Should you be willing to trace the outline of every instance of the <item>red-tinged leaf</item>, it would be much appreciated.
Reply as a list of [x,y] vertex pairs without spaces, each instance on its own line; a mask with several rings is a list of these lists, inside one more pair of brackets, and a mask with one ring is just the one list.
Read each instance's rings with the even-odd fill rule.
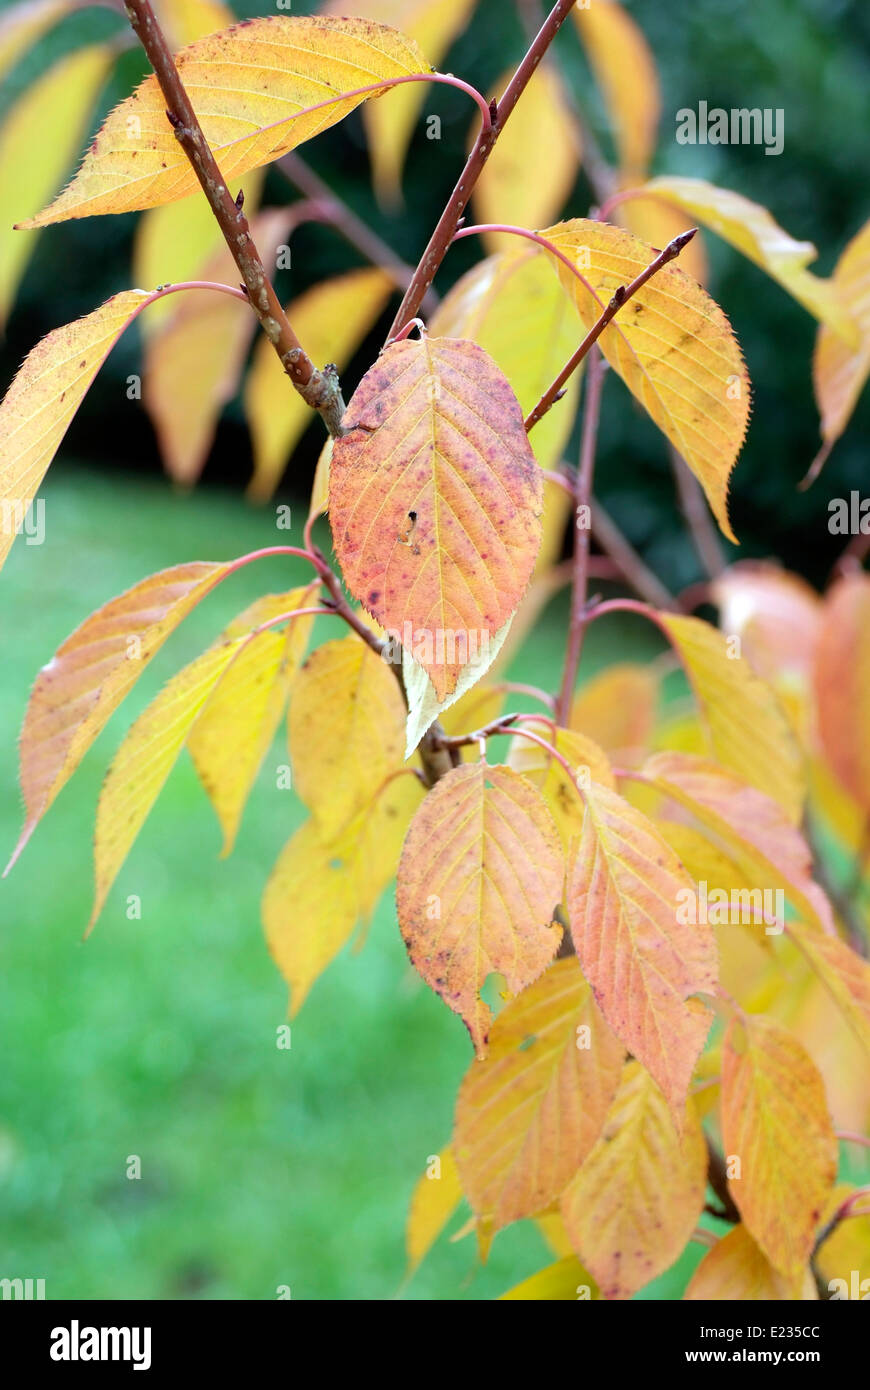
[[533,785],[507,767],[466,764],[447,773],[426,796],[411,825],[402,851],[397,880],[397,904],[399,925],[413,964],[428,983],[466,1023],[478,1056],[485,1056],[491,1013],[479,992],[490,973],[501,972],[511,993],[517,993],[539,976],[554,956],[561,934],[552,917],[562,897],[563,864],[558,834],[544,800]]
[[32,691],[20,739],[21,781],[26,813],[24,828],[9,866],[14,863],[38,823],[110,717],[173,630],[227,572],[226,564],[198,562],[173,567],[150,576],[91,615],[60,647],[40,673]]
[[825,754],[838,779],[866,814],[870,815],[870,726],[867,719],[870,706],[870,575],[859,573],[846,577],[835,585],[826,598],[814,666],[814,679],[818,736]]
[[395,633],[429,675],[440,701],[454,690],[461,668],[495,636],[516,608],[530,578],[541,539],[542,483],[523,425],[522,412],[509,384],[488,354],[469,340],[423,338],[391,345],[363,379],[345,414],[346,434],[335,441],[331,466],[329,508],[335,547],[348,587],[383,627]]
[[571,708],[570,727],[590,738],[623,765],[648,747],[654,731],[659,690],[659,679],[650,667],[627,662],[611,665],[592,677],[576,694]]
[[568,875],[567,902],[573,940],[580,966],[610,1027],[656,1080],[676,1116],[681,1117],[691,1076],[709,1030],[712,1014],[694,995],[713,993],[717,978],[715,941],[708,925],[685,926],[677,916],[682,894],[695,888],[676,855],[647,817],[610,789],[593,783],[585,794],[586,807],[582,831]]
[[686,1290],[684,1298],[689,1301],[812,1301],[818,1298],[812,1274],[808,1268],[796,1279],[789,1280],[776,1270],[741,1222],[717,1241],[700,1263]]
[[803,687],[808,680],[822,617],[822,605],[818,595],[804,579],[771,563],[748,561],[727,568],[711,583],[711,594],[720,609],[720,625],[724,633],[739,636],[744,655],[758,675],[784,692]]
[[812,881],[812,856],[807,843],[776,802],[719,765],[689,754],[667,752],[655,755],[644,767],[644,777],[692,813],[725,849],[748,880],[774,890],[781,889],[807,922],[829,935],[836,935],[830,904],[821,888]]
[[707,1152],[700,1124],[691,1104],[681,1112],[681,1130],[677,1129],[671,1111],[650,1075],[634,1060],[625,1066],[620,1088],[607,1115],[601,1136],[563,1196],[561,1205],[565,1227],[577,1253],[601,1287],[603,1298],[624,1300],[670,1266],[686,1246],[703,1207],[706,1183]]
[[729,1178],[729,1189],[747,1228],[773,1266],[789,1279],[801,1279],[813,1249],[815,1236],[837,1168],[837,1144],[830,1118],[822,1077],[798,1040],[777,1023],[757,1015],[730,1023],[723,1046],[722,1099],[722,1130],[726,1162],[734,1176]]
[[508,1223],[539,1212],[556,1200],[596,1142],[620,1078],[625,1050],[601,1017],[575,959],[556,960],[543,975],[504,1007],[493,1023],[488,1055],[482,1063],[473,1062],[462,1084],[457,1100],[454,1149],[462,1187],[489,1238]]

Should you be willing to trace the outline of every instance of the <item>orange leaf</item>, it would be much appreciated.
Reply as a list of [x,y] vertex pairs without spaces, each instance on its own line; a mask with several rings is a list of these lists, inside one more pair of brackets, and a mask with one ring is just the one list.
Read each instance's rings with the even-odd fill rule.
[[515,1220],[538,1213],[559,1196],[598,1138],[622,1071],[625,1050],[606,1025],[574,959],[556,960],[542,976],[506,1005],[493,1022],[489,1051],[483,1063],[473,1062],[462,1084],[457,1100],[454,1149],[463,1189],[489,1236]]
[[738,1224],[710,1249],[697,1268],[683,1296],[688,1301],[812,1301],[818,1298],[811,1272],[807,1269],[795,1280],[788,1280],[772,1266],[743,1224]]
[[821,416],[822,449],[810,471],[813,476],[819,471],[833,444],[844,432],[870,371],[870,241],[870,222],[867,222],[845,248],[834,270],[832,283],[849,309],[857,326],[858,342],[852,345],[823,322],[817,337],[813,361],[813,377],[815,393]]
[[21,783],[26,811],[25,825],[9,866],[14,863],[36,826],[112,714],[173,630],[228,570],[225,564],[199,562],[176,566],[150,576],[91,615],[59,648],[38,676],[30,698],[20,739]]
[[788,1278],[801,1279],[813,1249],[816,1229],[837,1171],[837,1144],[829,1115],[823,1081],[813,1062],[796,1038],[776,1023],[759,1015],[731,1021],[723,1045],[722,1098],[722,1129],[726,1163],[735,1173],[728,1186],[747,1228],[773,1266]]
[[[190,44],[177,55],[176,65],[225,180],[233,180],[252,169],[268,163],[341,120],[366,99],[344,94],[398,77],[432,71],[416,45],[392,29],[362,19],[272,16],[250,20]],[[90,215],[139,210],[182,198],[200,186],[166,116],[165,101],[155,76],[150,76],[109,114],[72,182],[44,212],[20,225],[30,228]]]
[[843,579],[832,588],[825,600],[814,668],[818,736],[825,754],[840,782],[862,808],[870,816],[870,731],[867,726],[870,707],[870,576],[859,572]]
[[613,0],[595,0],[591,5],[576,6],[572,12],[598,84],[601,88],[615,134],[621,168],[628,174],[643,175],[655,148],[661,103],[658,76],[653,55],[641,30],[631,16]]
[[706,1183],[707,1154],[700,1123],[691,1105],[681,1112],[682,1129],[679,1133],[662,1094],[645,1069],[634,1060],[625,1066],[620,1088],[606,1117],[602,1135],[562,1197],[562,1215],[573,1246],[598,1282],[605,1299],[626,1299],[672,1264],[687,1243],[703,1207]]
[[570,727],[584,734],[613,756],[635,755],[648,746],[654,730],[659,686],[658,678],[649,667],[631,663],[617,663],[597,673],[583,685],[574,698],[570,716]]
[[524,429],[522,412],[507,380],[484,351],[470,341],[424,338],[391,345],[364,377],[344,416],[347,433],[335,441],[331,466],[329,508],[335,547],[347,586],[379,623],[397,637],[429,674],[440,701],[453,691],[462,668],[501,628],[517,606],[530,577],[541,540],[541,478]]
[[503,973],[510,992],[517,993],[541,974],[556,952],[561,934],[552,917],[562,895],[563,866],[557,831],[539,791],[508,767],[467,764],[449,771],[426,796],[411,825],[402,851],[397,880],[398,922],[412,961],[426,982],[465,1020],[478,1056],[485,1056],[491,1011],[478,995],[490,973]]

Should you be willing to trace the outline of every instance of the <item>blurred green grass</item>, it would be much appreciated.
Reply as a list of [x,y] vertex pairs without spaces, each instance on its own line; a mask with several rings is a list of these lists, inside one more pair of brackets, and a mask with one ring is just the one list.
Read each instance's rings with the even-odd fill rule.
[[[318,984],[292,1028],[292,1050],[278,1050],[275,1030],[286,1021],[286,990],[266,951],[259,919],[261,889],[280,848],[305,813],[292,792],[277,790],[274,769],[287,755],[277,741],[251,797],[235,853],[221,862],[219,830],[185,753],[123,869],[93,935],[82,941],[92,892],[91,834],[100,780],[133,715],[258,592],[289,587],[308,575],[300,561],[267,560],[234,576],[201,606],[167,644],[65,789],[0,891],[0,1265],[0,1275],[46,1278],[48,1298],[274,1298],[280,1284],[302,1299],[489,1299],[550,1261],[537,1229],[527,1222],[501,1233],[485,1268],[478,1264],[474,1239],[441,1242],[405,1289],[403,1225],[413,1182],[450,1135],[454,1092],[472,1057],[465,1030],[411,971],[397,930],[391,892],[384,896],[363,952],[344,951]],[[47,487],[46,542],[40,549],[17,541],[3,576],[0,694],[0,848],[4,859],[17,838],[16,737],[36,671],[86,614],[149,572],[186,559],[220,559],[291,538],[274,529],[274,512],[253,510],[227,492],[174,497],[167,485],[60,470]],[[537,625],[512,675],[552,687],[557,681],[564,609],[558,602]],[[602,622],[589,633],[589,669],[624,654],[620,630]],[[673,1296],[701,1254],[696,1247],[646,1295]],[[142,920],[126,920],[127,894],[142,897]],[[141,1181],[126,1178],[129,1155],[141,1158]]]

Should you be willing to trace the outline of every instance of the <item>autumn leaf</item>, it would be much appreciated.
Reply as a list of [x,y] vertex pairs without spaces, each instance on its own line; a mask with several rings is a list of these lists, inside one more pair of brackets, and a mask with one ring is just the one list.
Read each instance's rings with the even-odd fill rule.
[[727,1165],[739,1174],[729,1179],[729,1189],[747,1228],[772,1265],[787,1278],[801,1279],[813,1249],[815,1234],[837,1167],[837,1145],[828,1111],[824,1083],[809,1055],[795,1038],[775,1022],[759,1015],[731,1021],[723,1045],[722,1102],[722,1131]]
[[586,809],[580,838],[568,873],[567,904],[577,958],[610,1027],[657,1081],[674,1114],[681,1117],[692,1072],[709,1030],[712,1014],[694,995],[713,993],[717,979],[715,942],[707,924],[691,926],[681,922],[678,909],[686,891],[693,895],[695,886],[653,823],[623,798],[606,787],[592,782],[584,794]]
[[814,316],[853,343],[857,340],[855,327],[833,282],[816,276],[806,267],[818,254],[813,243],[796,241],[774,219],[765,207],[731,190],[719,187],[704,180],[663,175],[644,184],[644,191],[683,210],[696,222],[707,226],[771,276]]
[[[697,222],[671,204],[649,197],[628,197],[613,208],[612,220],[651,246],[664,248],[677,236],[697,226]],[[679,263],[684,272],[703,286],[708,285],[710,270],[703,235],[699,230],[680,254]],[[638,180],[627,175],[620,179],[617,192],[627,192]]]
[[[494,254],[472,268],[449,290],[429,322],[432,336],[472,339],[492,357],[509,381],[525,416],[529,414],[577,347],[581,336],[572,307],[552,274],[547,254],[536,246],[525,242]],[[579,386],[579,372],[566,383],[566,397],[538,423],[529,437],[536,457],[544,470],[558,466],[572,428]]]
[[[453,692],[441,701],[425,668],[416,661],[405,646],[402,650],[402,675],[408,703],[405,756],[409,758],[418,746],[422,737],[436,720],[440,721],[444,715],[466,697],[476,684],[485,676],[497,659],[508,636],[512,621],[510,617],[504,625],[461,670]],[[481,725],[466,725],[454,731],[464,733]]]
[[795,1279],[787,1279],[771,1264],[742,1223],[725,1234],[705,1255],[689,1283],[684,1296],[688,1301],[812,1301],[818,1298],[811,1272],[807,1268]]
[[[257,322],[250,306],[224,294],[193,293],[176,297],[176,310],[147,338],[143,376],[143,402],[155,428],[167,473],[178,483],[191,486],[199,477],[210,453],[222,408],[235,396],[242,368]],[[287,210],[271,210],[251,218],[251,233],[265,264],[272,264],[289,222]],[[229,249],[223,245],[209,262],[199,268],[198,278],[208,282],[233,283],[236,267]],[[262,337],[282,377],[288,403],[300,400],[282,370],[272,344]]]
[[417,1269],[462,1201],[463,1193],[451,1148],[449,1145],[427,1160],[427,1168],[416,1184],[409,1208],[406,1226],[406,1249],[408,1260],[408,1278]]
[[232,25],[234,17],[232,11],[218,0],[152,0],[153,8],[173,50],[181,48],[200,38]]
[[[473,197],[476,220],[482,223],[505,223],[533,229],[549,223],[562,209],[573,188],[582,153],[582,138],[557,69],[545,63],[537,69],[533,79],[523,91],[511,120],[506,125],[479,176]],[[504,74],[487,95],[495,101],[505,92],[514,70]],[[503,238],[499,233],[485,233],[484,240],[488,250],[497,251]],[[547,159],[541,160],[540,151],[547,151]],[[472,138],[478,133],[476,124]],[[528,176],[533,168],[536,176]]]
[[581,833],[584,819],[584,804],[578,789],[593,780],[615,791],[616,785],[607,755],[589,737],[572,730],[555,727],[541,718],[524,722],[524,729],[554,746],[574,771],[574,780],[570,780],[562,763],[545,749],[520,735],[514,740],[508,764],[539,787],[550,809],[566,850],[570,848],[572,840]]
[[626,662],[614,664],[597,673],[583,685],[574,698],[569,719],[570,727],[595,741],[601,748],[622,761],[648,746],[654,731],[659,690],[659,680],[649,666]]
[[173,567],[149,577],[93,613],[61,646],[39,674],[31,695],[20,739],[21,785],[26,811],[25,825],[7,870],[13,865],[38,823],[115,710],[172,631],[229,570],[226,564],[198,562]]
[[22,0],[22,2],[10,6],[0,18],[0,79],[8,72],[17,58],[57,21],[71,10],[70,0]]
[[803,754],[774,691],[752,671],[729,635],[696,618],[662,612],[656,619],[680,657],[695,695],[711,755],[723,766],[778,801],[795,825],[800,821],[806,791]]
[[813,479],[821,469],[832,446],[845,430],[870,371],[870,290],[867,285],[870,266],[870,220],[847,245],[835,267],[831,283],[849,309],[857,329],[857,342],[851,342],[827,322],[823,322],[817,336],[813,360],[813,384],[821,418],[822,447],[807,476]]
[[635,1061],[626,1064],[620,1087],[606,1118],[602,1134],[562,1197],[562,1217],[575,1249],[608,1299],[625,1299],[670,1266],[682,1251],[703,1208],[706,1184],[707,1154],[701,1126],[691,1105],[681,1114],[682,1130],[680,1134],[662,1093],[642,1066]]
[[[133,245],[132,276],[134,283],[149,287],[207,278],[202,269],[213,261],[226,244],[211,207],[201,191],[179,202],[164,204],[146,211],[137,219]],[[143,337],[146,341],[157,332],[158,327],[177,312],[179,301],[174,295],[156,301],[141,321]],[[243,196],[245,214],[251,219],[259,207],[265,171],[259,168],[243,176],[237,184]],[[233,262],[233,271],[224,280],[234,285],[238,277]]]
[[[90,122],[92,109],[116,54],[108,45],[88,45],[64,57],[27,88],[8,113],[0,131],[0,187],[7,190],[11,213],[19,218],[35,215],[55,192],[74,159]],[[0,220],[0,327],[5,324],[19,284],[34,251],[37,238],[23,236],[13,229],[11,215]],[[52,139],[44,138],[47,120],[51,122]]]
[[505,1225],[543,1210],[561,1194],[597,1140],[618,1084],[625,1050],[608,1028],[574,959],[558,960],[502,1010],[493,1023],[487,1059],[472,1063],[458,1094],[453,1145],[462,1186],[489,1239]]
[[388,776],[402,766],[405,714],[401,693],[389,665],[355,635],[325,643],[310,655],[295,682],[289,714],[289,748],[296,792],[312,812],[325,839],[337,834],[371,799]]
[[[333,362],[341,373],[385,306],[394,284],[384,271],[374,268],[357,270],[320,282],[287,306],[287,315],[312,362]],[[271,498],[297,443],[313,419],[311,409],[292,388],[271,343],[264,336],[257,344],[244,389],[245,412],[252,435],[254,451],[254,472],[248,494],[257,500]]]
[[516,607],[530,577],[540,541],[541,479],[524,430],[521,409],[506,379],[485,352],[470,341],[425,338],[389,346],[363,379],[345,414],[346,434],[335,441],[331,465],[329,509],[335,547],[348,588],[384,628],[398,636],[428,673],[440,701],[453,692],[463,665],[503,626]]
[[285,613],[291,616],[284,633],[271,628],[258,634],[238,655],[193,728],[187,744],[199,777],[213,804],[224,835],[223,858],[231,852],[250,790],[281,720],[291,686],[302,661],[313,623],[312,616],[292,617],[294,610],[310,606],[316,596],[316,585],[261,597],[224,631],[223,640],[232,640]]
[[572,12],[594,74],[603,96],[614,131],[621,169],[628,175],[643,176],[655,147],[661,104],[658,76],[654,59],[643,33],[625,9],[613,0],[596,0],[592,5],[575,6]]
[[120,869],[204,706],[231,662],[241,650],[247,639],[243,637],[210,648],[169,681],[131,728],[112,763],[101,790],[97,811],[94,846],[95,876],[95,899],[88,930],[95,924]]
[[[268,163],[341,120],[365,100],[365,96],[345,94],[412,74],[432,71],[415,43],[390,28],[359,19],[270,16],[249,20],[189,45],[176,56],[176,65],[225,180],[233,180],[252,169]],[[155,76],[150,76],[109,114],[72,182],[46,210],[20,225],[32,228],[83,216],[139,210],[182,198],[200,186],[166,116],[165,101]]]
[[[856,1214],[839,1222],[820,1245],[814,1256],[814,1262],[831,1293],[851,1298],[855,1296],[852,1270],[857,1272],[859,1293],[864,1301],[870,1291],[870,1213],[865,1202],[863,1208],[864,1214]],[[831,1192],[823,1217],[823,1222],[826,1226],[841,1205],[856,1189],[848,1184],[838,1184]],[[841,1287],[844,1280],[846,1284],[846,1291]],[[835,1280],[841,1281],[838,1289]]]
[[[388,105],[371,101],[363,107],[363,121],[367,133],[374,186],[379,201],[384,208],[395,211],[401,202],[401,176],[406,155],[425,95],[423,84],[411,83],[396,89]],[[368,19],[399,28],[407,38],[416,42],[429,57],[433,65],[439,65],[453,42],[465,29],[476,0],[354,0],[353,12]],[[342,15],[348,10],[347,0],[330,0],[322,9],[325,14]]]
[[789,925],[789,934],[832,997],[841,1013],[865,1048],[870,1052],[870,964],[839,938],[808,929],[803,923],[797,922]]
[[423,978],[467,1024],[477,1056],[485,1056],[491,1012],[479,994],[490,973],[501,972],[511,993],[518,993],[541,974],[556,952],[561,935],[552,914],[562,897],[563,866],[557,831],[540,794],[530,783],[507,767],[468,763],[447,773],[426,796],[410,827],[401,856],[397,880],[398,922],[412,962]]
[[711,582],[711,595],[720,610],[720,626],[723,632],[739,637],[743,654],[758,675],[774,686],[783,698],[802,690],[808,682],[822,615],[822,606],[818,594],[804,579],[772,563],[748,561],[727,568]]
[[813,671],[818,739],[837,779],[870,817],[870,733],[867,722],[867,711],[870,706],[870,577],[860,572],[840,580],[826,595]]
[[531,1276],[502,1295],[500,1301],[586,1301],[600,1298],[600,1292],[592,1277],[576,1257],[569,1255]]
[[347,873],[342,853],[346,846],[327,843],[315,821],[309,819],[293,836],[283,849],[268,880],[262,902],[262,915],[269,951],[291,990],[290,1016],[295,1018],[313,984],[349,939],[358,918],[357,900],[351,876]]
[[773,891],[780,888],[806,920],[824,934],[836,935],[830,904],[819,886],[812,880],[812,858],[809,846],[776,801],[714,762],[691,754],[667,752],[654,755],[644,766],[643,776],[659,790],[690,812],[732,857],[742,876]]
[[94,377],[119,336],[150,299],[144,291],[132,290],[115,295],[87,316],[50,333],[30,351],[0,404],[0,567],[4,563],[19,525],[35,496],[54,455]]
[[[635,294],[597,340],[603,353],[700,481],[724,535],[734,540],[727,513],[728,479],[745,437],[749,414],[750,386],[740,348],[725,314],[711,298],[674,263],[666,265]],[[656,251],[626,231],[601,222],[577,219],[553,225],[542,234],[578,268],[589,289],[560,261],[553,260],[562,284],[575,304],[584,328],[590,330],[618,288],[629,283],[655,259]]]

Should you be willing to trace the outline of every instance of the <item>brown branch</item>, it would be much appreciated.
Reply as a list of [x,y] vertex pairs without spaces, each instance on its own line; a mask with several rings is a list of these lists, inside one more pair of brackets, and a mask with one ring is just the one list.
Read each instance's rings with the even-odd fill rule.
[[249,301],[294,387],[310,407],[320,413],[331,436],[340,435],[344,404],[335,370],[318,370],[310,360],[296,336],[279,301],[252,238],[241,200],[234,199],[211,151],[174,62],[170,49],[149,0],[125,0],[126,13],[153,69],[167,105],[167,118],[204,192],[244,282]]
[[707,1135],[705,1135],[708,1157],[708,1165],[707,1180],[721,1205],[721,1211],[711,1207],[705,1208],[714,1215],[733,1224],[739,1223],[741,1219],[739,1211],[731,1195],[727,1180],[727,1171],[724,1158]]
[[592,487],[603,381],[606,365],[599,350],[595,348],[589,362],[582,430],[580,462],[576,478],[573,575],[569,639],[560,691],[556,706],[556,723],[567,726],[586,625],[586,608],[588,593],[590,530],[584,523],[584,515],[580,508],[591,506]]
[[575,0],[558,0],[536,36],[492,114],[492,125],[480,131],[457,183],[417,267],[387,336],[387,341],[394,339],[409,322],[418,315],[424,298],[447,252],[481,172],[489,157],[501,131],[556,34],[573,7]]
[[670,446],[671,461],[683,515],[692,536],[695,548],[709,579],[716,579],[726,567],[722,546],[711,518],[701,486],[678,451]]
[[600,546],[615,563],[623,576],[636,593],[655,608],[674,611],[678,606],[675,598],[647,565],[600,503],[593,497],[591,504],[591,522],[592,534]]
[[607,306],[581,343],[526,419],[525,427],[528,432],[549,410],[560,397],[566,383],[588,354],[594,344],[622,306],[626,303],[665,265],[675,259],[696,234],[697,229],[693,228],[675,237],[643,271],[629,285],[618,287]]

